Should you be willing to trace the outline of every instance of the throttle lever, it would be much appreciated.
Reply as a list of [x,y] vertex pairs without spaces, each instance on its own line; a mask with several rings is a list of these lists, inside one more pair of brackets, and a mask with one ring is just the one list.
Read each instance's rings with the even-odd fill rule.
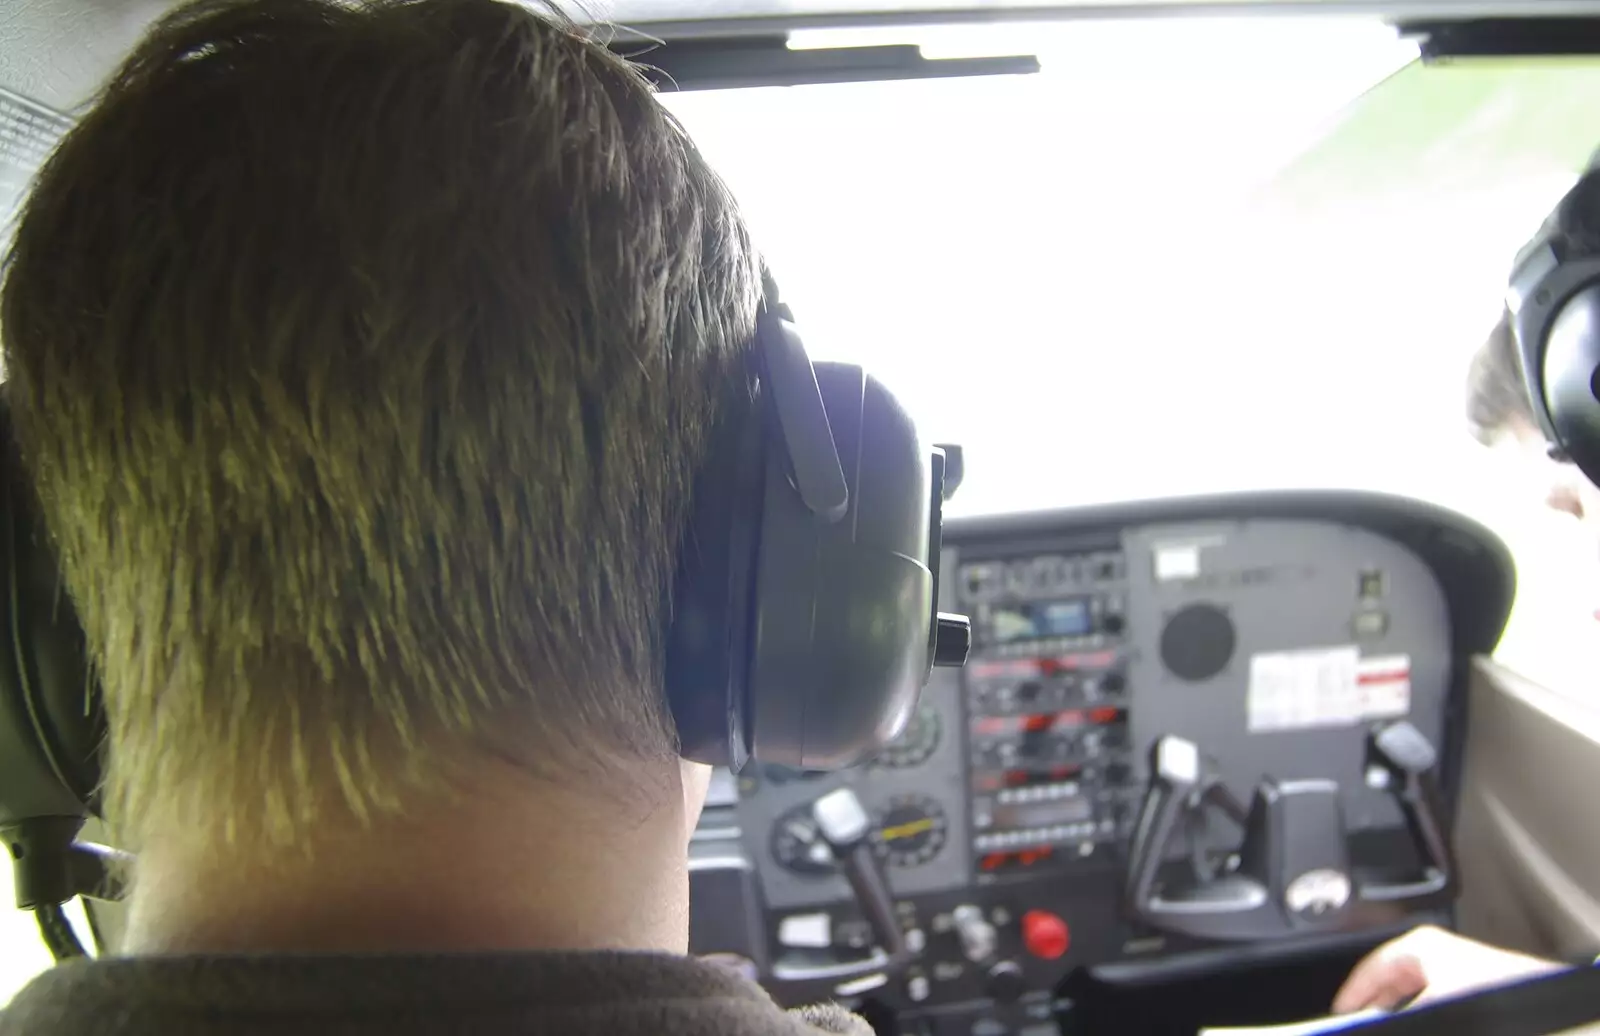
[[877,945],[884,952],[858,966],[859,974],[866,974],[900,968],[911,958],[895,908],[886,873],[870,840],[871,820],[859,797],[851,788],[841,787],[822,796],[813,803],[812,813],[820,832],[831,848],[852,889]]

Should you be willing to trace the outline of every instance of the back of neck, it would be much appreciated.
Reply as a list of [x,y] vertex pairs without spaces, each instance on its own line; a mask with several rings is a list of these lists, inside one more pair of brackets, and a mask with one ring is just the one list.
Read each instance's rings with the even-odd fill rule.
[[687,947],[687,839],[693,820],[676,764],[664,764],[651,802],[622,804],[597,792],[553,786],[491,761],[450,800],[418,801],[401,816],[379,819],[367,831],[347,828],[316,833],[307,853],[255,856],[240,848],[200,844],[176,830],[153,832],[138,860],[122,953],[131,954],[325,953],[629,949],[684,953]]

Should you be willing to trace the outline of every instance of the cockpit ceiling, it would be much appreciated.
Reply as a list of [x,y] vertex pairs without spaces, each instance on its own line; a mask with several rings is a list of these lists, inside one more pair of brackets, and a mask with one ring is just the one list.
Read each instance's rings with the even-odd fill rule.
[[1579,15],[1600,13],[1600,0],[1065,0],[831,0],[556,0],[576,16],[597,18],[632,27],[649,27],[650,34],[667,37],[724,35],[803,28],[979,21],[1021,21],[1132,17],[1285,14],[1374,16],[1396,21],[1428,21],[1486,17]]

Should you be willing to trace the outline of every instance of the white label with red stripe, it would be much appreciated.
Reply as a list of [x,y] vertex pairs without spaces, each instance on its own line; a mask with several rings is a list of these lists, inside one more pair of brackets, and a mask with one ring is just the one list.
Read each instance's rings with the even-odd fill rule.
[[1409,656],[1399,654],[1362,658],[1357,647],[1351,645],[1307,650],[1259,653],[1251,656],[1247,702],[1247,726],[1252,733],[1350,726],[1370,720],[1402,718],[1410,712],[1411,686],[1411,662]]
[[1350,725],[1360,720],[1357,672],[1359,664],[1359,649],[1353,645],[1304,650],[1260,653],[1251,656],[1247,702],[1248,729],[1254,733]]
[[1361,716],[1365,719],[1387,719],[1402,718],[1409,714],[1411,697],[1411,661],[1407,654],[1368,657],[1360,660],[1357,670],[1357,680]]

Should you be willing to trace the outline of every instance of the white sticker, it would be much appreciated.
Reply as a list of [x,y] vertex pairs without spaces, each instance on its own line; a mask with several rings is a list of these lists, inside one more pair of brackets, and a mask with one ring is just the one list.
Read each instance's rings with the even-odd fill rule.
[[1411,688],[1409,655],[1374,656],[1360,660],[1357,677],[1363,719],[1393,719],[1406,717],[1410,711]]
[[1153,552],[1153,558],[1155,579],[1159,582],[1192,579],[1198,577],[1201,571],[1200,558],[1200,546],[1196,544],[1157,545]]
[[1248,729],[1253,732],[1276,731],[1351,725],[1362,719],[1362,702],[1358,685],[1359,650],[1352,645],[1333,648],[1255,654],[1251,657],[1247,709]]
[[780,945],[797,948],[828,948],[832,943],[831,916],[825,913],[791,915],[781,919],[778,938]]

